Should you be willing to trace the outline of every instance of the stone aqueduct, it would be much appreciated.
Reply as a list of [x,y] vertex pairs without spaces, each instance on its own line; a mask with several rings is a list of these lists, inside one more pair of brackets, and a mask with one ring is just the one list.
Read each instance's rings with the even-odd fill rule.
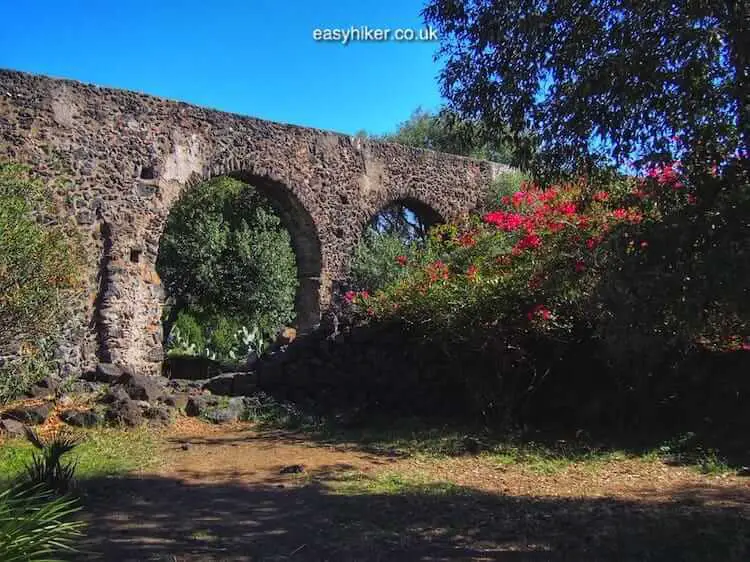
[[170,209],[184,189],[217,175],[230,175],[257,186],[275,204],[293,239],[300,279],[297,309],[299,326],[304,329],[314,326],[330,301],[332,285],[346,274],[350,252],[372,216],[392,201],[405,200],[428,208],[447,220],[475,208],[487,183],[507,169],[492,163],[222,112],[136,93],[0,69],[0,159],[27,163],[52,186],[59,206],[82,233],[87,257],[86,289],[66,328],[57,356],[66,370],[88,369],[98,361],[114,362],[144,372],[156,372],[162,359],[161,309],[164,296],[155,268],[160,236]]

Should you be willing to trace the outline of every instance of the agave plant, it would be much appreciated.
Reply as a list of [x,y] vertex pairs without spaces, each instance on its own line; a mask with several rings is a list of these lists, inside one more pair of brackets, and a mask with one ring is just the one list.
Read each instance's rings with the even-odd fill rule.
[[0,493],[0,558],[3,562],[54,561],[56,553],[69,552],[76,552],[73,546],[75,540],[82,535],[84,522],[73,520],[73,516],[80,508],[74,499],[58,497],[43,485],[38,485],[33,487],[14,487]]
[[46,439],[42,439],[35,431],[28,427],[24,427],[26,437],[38,451],[33,454],[31,461],[26,467],[26,473],[27,485],[33,486],[44,485],[50,490],[62,494],[67,493],[72,485],[76,467],[75,461],[63,462],[62,457],[74,449],[80,442],[80,438],[66,430],[58,430]]

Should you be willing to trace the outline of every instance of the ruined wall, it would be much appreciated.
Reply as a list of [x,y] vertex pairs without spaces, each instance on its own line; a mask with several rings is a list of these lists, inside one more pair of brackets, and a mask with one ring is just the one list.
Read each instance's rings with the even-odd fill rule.
[[370,218],[384,205],[406,197],[422,202],[448,220],[472,209],[482,197],[483,187],[505,168],[491,163],[231,114],[135,93],[0,69],[0,158],[29,163],[42,177],[69,179],[55,191],[66,213],[75,218],[86,240],[89,263],[87,295],[70,321],[60,353],[62,361],[72,369],[88,369],[98,360],[110,361],[146,372],[156,372],[162,357],[161,308],[163,296],[155,265],[160,237],[170,208],[184,189],[216,175],[232,175],[258,186],[277,206],[293,240],[302,284],[298,298],[298,322],[304,330],[313,326],[329,302],[332,282],[345,276],[350,253]]

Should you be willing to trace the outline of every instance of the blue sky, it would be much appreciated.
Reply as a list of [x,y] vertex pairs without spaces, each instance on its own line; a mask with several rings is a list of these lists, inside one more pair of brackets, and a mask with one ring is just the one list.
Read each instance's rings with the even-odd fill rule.
[[441,104],[437,79],[441,65],[432,61],[437,42],[383,42],[340,44],[314,41],[313,29],[367,26],[374,28],[423,28],[420,13],[423,0],[245,0],[229,1],[162,0],[80,1],[0,0],[4,23],[0,35],[0,66],[143,92],[253,116],[353,134],[362,129],[374,134],[391,131],[418,106],[433,109]]

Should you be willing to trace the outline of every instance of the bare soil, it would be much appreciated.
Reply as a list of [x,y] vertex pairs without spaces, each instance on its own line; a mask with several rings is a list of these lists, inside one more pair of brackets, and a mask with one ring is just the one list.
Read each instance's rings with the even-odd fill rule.
[[[163,437],[163,464],[142,474],[87,482],[86,511],[90,526],[84,554],[75,559],[130,560],[513,560],[750,560],[750,479],[738,477],[707,477],[692,470],[639,459],[574,464],[546,475],[522,465],[502,465],[482,457],[436,458],[374,454],[354,444],[322,444],[290,431],[259,432],[248,424],[215,426],[184,418]],[[416,479],[420,484],[387,489],[368,484],[395,474]]]

